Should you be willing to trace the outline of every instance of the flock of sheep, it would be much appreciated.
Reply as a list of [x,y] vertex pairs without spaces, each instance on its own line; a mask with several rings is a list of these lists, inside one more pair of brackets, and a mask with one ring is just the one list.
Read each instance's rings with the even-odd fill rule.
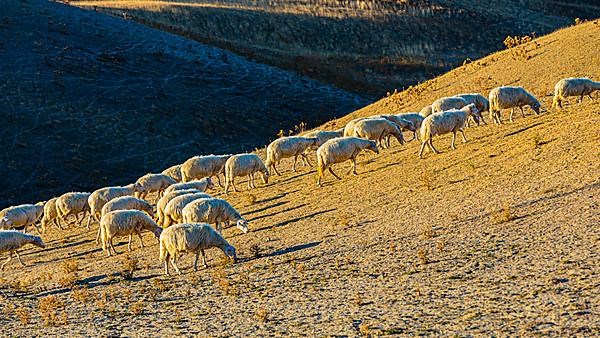
[[[41,237],[25,233],[26,227],[32,225],[42,234],[52,225],[62,229],[62,225],[67,225],[69,215],[81,226],[86,216],[88,230],[93,219],[100,224],[96,240],[109,257],[116,252],[112,242],[115,237],[129,236],[129,251],[134,234],[138,236],[143,247],[141,232],[149,231],[158,238],[160,246],[160,260],[164,265],[165,273],[169,274],[168,263],[180,274],[176,263],[178,256],[185,252],[196,253],[194,269],[197,270],[198,257],[202,254],[204,267],[207,266],[204,250],[214,247],[220,248],[228,257],[236,261],[236,250],[222,236],[222,225],[232,223],[244,233],[248,233],[248,223],[235,208],[224,199],[213,197],[205,191],[215,188],[212,177],[222,186],[219,176],[224,173],[225,179],[224,191],[227,195],[231,187],[236,192],[235,177],[248,176],[248,188],[255,188],[254,176],[259,173],[266,185],[271,171],[280,176],[276,166],[282,159],[294,157],[293,168],[295,172],[299,156],[305,164],[311,166],[308,155],[316,149],[317,167],[317,185],[321,186],[325,170],[340,180],[331,165],[351,160],[352,164],[349,172],[356,174],[356,158],[361,151],[368,150],[378,153],[379,147],[388,148],[392,137],[404,145],[403,131],[411,131],[414,138],[422,142],[418,157],[423,157],[425,147],[438,154],[431,140],[434,135],[453,133],[452,144],[454,150],[457,131],[466,140],[464,130],[472,121],[478,125],[483,121],[482,112],[488,111],[491,119],[497,124],[502,124],[500,110],[511,109],[510,122],[513,117],[514,109],[519,107],[524,117],[523,106],[529,106],[536,114],[540,113],[541,103],[522,87],[504,87],[491,89],[488,99],[480,94],[463,94],[439,99],[417,113],[403,113],[391,115],[380,115],[352,120],[342,129],[334,131],[316,130],[300,136],[281,137],[267,146],[265,163],[255,154],[194,156],[183,163],[166,169],[161,174],[145,174],[134,183],[124,186],[101,188],[91,193],[69,192],[45,202],[9,207],[0,211],[0,229],[20,229],[24,230],[0,230],[0,253],[7,252],[9,256],[0,269],[10,262],[14,253],[23,266],[17,250],[27,244],[45,247]],[[600,89],[600,83],[586,78],[567,78],[556,83],[552,107],[562,107],[562,101],[569,96],[579,96],[581,101],[584,96]],[[152,202],[146,200],[151,192],[157,196]],[[41,217],[41,230],[36,224]]]

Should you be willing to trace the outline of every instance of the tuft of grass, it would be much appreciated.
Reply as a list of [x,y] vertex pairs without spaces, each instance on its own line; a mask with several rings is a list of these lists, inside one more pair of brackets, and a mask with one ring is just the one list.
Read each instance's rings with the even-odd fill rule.
[[368,337],[370,332],[370,328],[369,328],[368,324],[364,323],[361,323],[358,328],[360,333],[361,334],[366,337]]
[[255,318],[259,321],[264,323],[268,321],[269,319],[270,311],[267,309],[263,307],[259,307],[256,311],[255,314]]
[[257,198],[255,195],[251,194],[246,194],[243,199],[246,206],[254,205],[256,203],[257,199]]
[[145,305],[143,301],[141,299],[140,301],[130,304],[130,311],[132,315],[137,316],[142,314],[144,310]]
[[124,268],[122,272],[121,271],[121,276],[126,280],[130,280],[133,276],[134,272],[138,270],[139,268],[138,264],[139,260],[136,258],[134,258],[129,255],[125,255],[122,259],[122,264]]
[[446,242],[442,240],[442,241],[437,242],[436,244],[436,248],[438,252],[442,252],[444,251]]
[[502,224],[510,221],[514,219],[515,217],[512,210],[511,206],[508,204],[504,204],[500,209],[493,212],[492,211],[491,217],[492,223],[497,224]]
[[431,174],[428,170],[424,170],[421,172],[420,179],[422,186],[427,190],[432,190],[434,189],[433,184],[433,178]]
[[40,299],[38,306],[39,313],[43,321],[45,326],[55,326],[64,325],[68,324],[67,315],[64,309],[65,305],[64,302],[54,295],[50,295]]
[[250,251],[253,258],[260,258],[262,255],[261,250],[262,250],[259,244],[257,243],[250,245]]
[[68,274],[71,273],[76,273],[79,269],[79,261],[75,259],[65,260],[61,265],[61,267],[64,273]]
[[80,303],[85,304],[91,301],[92,299],[91,293],[89,291],[87,287],[80,287],[82,288],[78,288],[74,289],[71,295],[73,299],[74,300]]
[[428,254],[428,250],[424,248],[420,248],[417,252],[417,255],[421,264],[421,265],[425,265],[429,263]]
[[15,310],[16,317],[17,316],[18,317],[20,322],[23,326],[27,325],[31,322],[30,319],[30,310],[22,307],[20,307]]
[[432,225],[428,224],[427,226],[426,224],[424,231],[423,229],[422,237],[424,240],[428,240],[435,236],[435,233],[433,229]]

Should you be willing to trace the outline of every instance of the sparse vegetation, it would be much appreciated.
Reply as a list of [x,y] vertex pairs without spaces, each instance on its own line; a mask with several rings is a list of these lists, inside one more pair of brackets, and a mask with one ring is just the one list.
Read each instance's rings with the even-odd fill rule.
[[494,211],[491,215],[492,223],[497,224],[502,224],[510,221],[514,219],[515,217],[513,213],[513,211],[510,205],[509,204],[505,204],[499,209]]
[[263,307],[260,307],[256,310],[255,317],[259,322],[266,323],[269,319],[270,312],[267,308]]
[[64,302],[54,295],[50,295],[42,298],[39,301],[38,310],[39,308],[39,313],[43,321],[45,326],[55,326],[64,325],[68,324],[68,319],[66,311],[64,309],[65,305]]

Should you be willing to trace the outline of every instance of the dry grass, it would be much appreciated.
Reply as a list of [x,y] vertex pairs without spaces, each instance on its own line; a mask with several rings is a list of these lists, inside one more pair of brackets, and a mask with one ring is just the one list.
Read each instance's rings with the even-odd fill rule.
[[508,204],[504,204],[501,208],[491,213],[491,219],[492,223],[497,224],[501,224],[512,221],[515,218],[514,213],[510,205]]
[[31,322],[30,310],[23,307],[20,307],[15,310],[15,314],[19,320],[21,324],[21,325],[25,326],[30,324]]
[[68,320],[67,313],[65,310],[65,303],[56,296],[55,295],[51,295],[40,299],[39,301],[38,308],[40,316],[46,326],[53,326],[68,325]]
[[267,308],[263,307],[259,307],[256,311],[255,313],[255,317],[259,322],[266,323],[269,319],[270,312]]

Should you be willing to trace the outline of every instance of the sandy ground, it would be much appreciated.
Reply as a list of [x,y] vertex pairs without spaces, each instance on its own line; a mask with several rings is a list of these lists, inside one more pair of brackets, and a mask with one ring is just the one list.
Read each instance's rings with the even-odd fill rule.
[[[20,269],[14,262],[3,272],[0,292],[3,335],[31,336],[35,335],[130,336],[166,335],[201,336],[358,336],[362,335],[521,336],[599,336],[600,211],[600,100],[585,99],[582,105],[573,100],[561,111],[548,110],[554,82],[568,75],[585,75],[598,79],[600,32],[597,22],[570,28],[540,39],[536,48],[528,45],[530,58],[513,58],[508,50],[461,68],[423,85],[384,99],[350,116],[362,116],[390,111],[418,109],[427,102],[452,92],[485,91],[499,83],[523,85],[540,97],[546,110],[541,116],[527,115],[500,127],[490,125],[467,129],[468,143],[457,142],[457,150],[449,149],[450,135],[433,140],[442,153],[417,160],[418,142],[359,157],[358,176],[343,175],[340,182],[328,175],[323,188],[316,188],[314,169],[302,168],[296,173],[289,172],[290,162],[283,166],[287,172],[250,191],[240,182],[243,191],[226,197],[249,220],[251,232],[243,236],[236,228],[225,229],[226,238],[237,247],[241,263],[230,265],[216,249],[209,253],[209,268],[194,272],[190,255],[182,260],[183,276],[163,276],[156,241],[146,234],[143,250],[135,240],[133,252],[126,254],[125,238],[117,247],[121,254],[108,259],[94,243],[95,229],[73,227],[63,233],[54,229],[43,237],[48,244],[46,250],[26,249],[21,256],[28,266]],[[347,170],[348,164],[336,166],[338,175]],[[340,125],[351,117],[328,124]]]

